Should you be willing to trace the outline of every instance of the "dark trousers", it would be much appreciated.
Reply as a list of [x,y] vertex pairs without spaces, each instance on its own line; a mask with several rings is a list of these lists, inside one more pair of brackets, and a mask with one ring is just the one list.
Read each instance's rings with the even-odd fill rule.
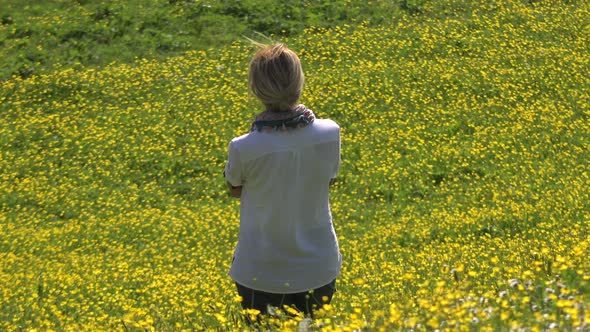
[[252,289],[236,283],[238,293],[242,298],[241,306],[245,309],[257,309],[263,314],[268,314],[267,307],[270,306],[281,309],[285,306],[290,306],[312,317],[314,310],[321,309],[324,304],[329,304],[336,290],[336,279],[328,284],[313,290],[298,293],[288,294],[283,294],[269,293]]

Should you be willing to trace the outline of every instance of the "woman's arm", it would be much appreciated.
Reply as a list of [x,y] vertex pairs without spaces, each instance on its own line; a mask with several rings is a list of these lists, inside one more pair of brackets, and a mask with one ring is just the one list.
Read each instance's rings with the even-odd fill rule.
[[233,186],[228,180],[226,183],[229,190],[230,196],[239,199],[241,196],[242,190],[242,186]]

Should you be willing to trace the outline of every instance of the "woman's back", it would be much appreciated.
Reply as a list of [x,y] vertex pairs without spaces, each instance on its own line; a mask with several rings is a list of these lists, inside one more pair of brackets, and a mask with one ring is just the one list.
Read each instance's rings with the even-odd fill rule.
[[226,175],[230,182],[242,185],[240,231],[233,265],[230,274],[234,280],[248,287],[276,293],[294,293],[320,286],[333,280],[338,274],[341,263],[337,242],[333,227],[328,198],[330,181],[337,175],[340,158],[340,138],[338,125],[332,121],[318,119],[306,127],[284,131],[262,132],[255,131],[232,140],[229,147],[230,155]]

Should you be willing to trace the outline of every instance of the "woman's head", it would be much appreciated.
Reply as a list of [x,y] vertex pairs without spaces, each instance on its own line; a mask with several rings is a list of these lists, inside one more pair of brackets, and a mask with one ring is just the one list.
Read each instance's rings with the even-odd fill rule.
[[249,87],[256,97],[266,106],[267,110],[278,111],[288,110],[295,106],[302,93],[304,79],[304,75],[300,60],[297,55],[283,44],[277,43],[270,45],[263,45],[254,56],[250,63],[249,72]]

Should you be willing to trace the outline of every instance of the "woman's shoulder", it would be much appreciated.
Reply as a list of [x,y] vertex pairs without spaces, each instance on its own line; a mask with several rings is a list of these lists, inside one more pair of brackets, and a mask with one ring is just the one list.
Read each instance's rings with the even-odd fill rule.
[[316,119],[314,122],[314,126],[320,130],[322,131],[329,132],[339,132],[340,128],[338,124],[333,120],[329,119]]
[[316,143],[326,142],[333,141],[340,141],[340,128],[336,122],[330,119],[316,119],[310,127],[308,131],[302,133],[305,137],[304,141]]
[[328,127],[339,128],[339,126],[334,120],[326,118],[316,118],[314,122],[314,123],[319,124],[325,127]]
[[234,145],[238,144],[243,141],[244,141],[248,138],[249,134],[250,133],[247,133],[233,138],[230,142],[230,144]]

